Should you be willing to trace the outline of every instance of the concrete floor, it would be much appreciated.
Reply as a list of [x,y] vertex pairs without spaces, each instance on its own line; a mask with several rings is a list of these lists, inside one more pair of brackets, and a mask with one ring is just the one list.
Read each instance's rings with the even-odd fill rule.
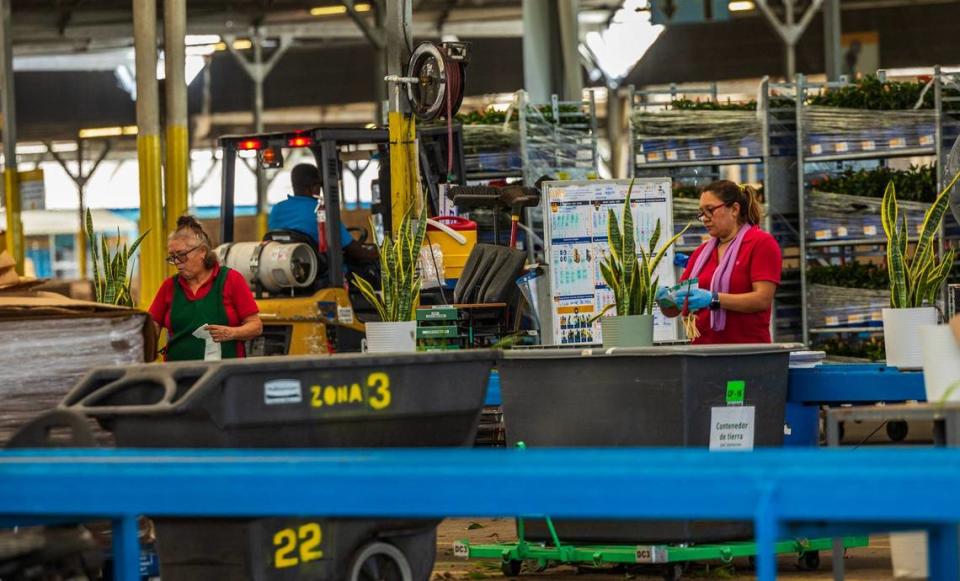
[[[502,578],[498,563],[493,561],[466,561],[453,557],[452,542],[465,538],[474,543],[489,544],[516,539],[513,518],[495,519],[446,519],[438,528],[438,549],[433,581],[465,579],[493,579]],[[886,536],[872,537],[870,547],[849,550],[845,561],[848,581],[893,581],[890,563],[889,543]],[[623,572],[595,572],[579,573],[574,567],[559,567],[542,573],[531,573],[522,576],[553,580],[608,581],[619,579],[631,579],[639,581],[659,581],[663,578],[658,575],[632,574],[628,575]],[[830,552],[823,552],[821,556],[821,570],[817,572],[801,572],[796,569],[796,558],[784,556],[780,561],[778,579],[813,581],[832,581]],[[733,569],[717,569],[713,565],[709,571],[705,565],[694,567],[685,578],[694,579],[721,579],[729,581],[745,581],[756,579],[745,560],[735,560]]]

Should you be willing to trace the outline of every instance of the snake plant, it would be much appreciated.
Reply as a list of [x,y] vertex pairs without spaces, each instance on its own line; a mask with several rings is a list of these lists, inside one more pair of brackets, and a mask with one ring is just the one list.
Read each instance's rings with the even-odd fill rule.
[[938,262],[934,242],[940,230],[942,221],[949,204],[949,194],[960,178],[959,172],[945,189],[941,191],[925,215],[919,238],[912,254],[908,256],[908,232],[906,216],[900,215],[896,195],[896,187],[892,181],[887,185],[881,207],[881,220],[888,241],[886,255],[892,308],[921,308],[925,303],[934,305],[937,294],[949,274],[955,260],[955,251],[947,250]]
[[139,246],[150,230],[148,230],[139,236],[128,249],[126,242],[121,246],[119,229],[116,242],[112,254],[106,236],[102,236],[98,239],[93,226],[92,216],[88,208],[85,217],[86,236],[89,244],[93,271],[93,279],[96,302],[113,305],[133,307],[133,300],[130,292],[131,280],[131,259]]
[[686,231],[689,225],[673,237],[661,248],[656,248],[661,236],[661,224],[659,218],[649,244],[647,251],[635,242],[633,217],[630,205],[630,200],[634,182],[631,180],[623,208],[623,228],[621,228],[614,210],[608,210],[608,238],[609,254],[600,264],[601,275],[614,294],[615,301],[603,308],[593,320],[597,319],[610,309],[616,307],[618,316],[627,316],[652,314],[655,294],[660,280],[656,275],[656,269],[668,250]]
[[354,281],[363,296],[374,306],[383,322],[399,322],[415,320],[415,313],[421,286],[421,275],[416,271],[426,229],[426,204],[424,204],[414,231],[414,221],[408,216],[401,222],[395,241],[386,233],[383,241],[377,245],[380,261],[381,291],[379,295],[369,282],[354,273]]

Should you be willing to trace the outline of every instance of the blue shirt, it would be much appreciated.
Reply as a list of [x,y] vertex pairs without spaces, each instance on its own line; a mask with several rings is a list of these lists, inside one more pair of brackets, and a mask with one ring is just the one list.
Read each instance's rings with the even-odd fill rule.
[[[287,199],[280,202],[272,208],[269,216],[268,225],[268,230],[294,230],[302,233],[310,237],[314,244],[318,244],[318,225],[316,217],[316,209],[318,202],[316,198],[309,196],[303,196],[289,195]],[[341,247],[345,248],[355,240],[345,226],[340,222]]]

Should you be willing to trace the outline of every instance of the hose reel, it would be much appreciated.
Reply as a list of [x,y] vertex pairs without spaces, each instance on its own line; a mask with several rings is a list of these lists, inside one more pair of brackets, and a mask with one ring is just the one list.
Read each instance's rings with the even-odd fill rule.
[[438,45],[431,42],[422,42],[416,47],[409,61],[407,71],[407,93],[412,112],[419,120],[428,121],[441,117],[452,118],[460,108],[464,96],[465,68],[468,61],[468,46],[464,43],[449,42]]

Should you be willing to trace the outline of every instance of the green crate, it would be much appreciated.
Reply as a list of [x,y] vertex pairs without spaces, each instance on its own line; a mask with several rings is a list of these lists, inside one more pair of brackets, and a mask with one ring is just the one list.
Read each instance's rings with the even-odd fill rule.
[[454,325],[452,326],[421,326],[417,327],[416,335],[417,339],[459,338],[460,334],[460,329]]
[[416,312],[416,321],[421,322],[446,321],[456,321],[459,317],[458,309],[454,307],[431,307],[427,308],[419,308]]

